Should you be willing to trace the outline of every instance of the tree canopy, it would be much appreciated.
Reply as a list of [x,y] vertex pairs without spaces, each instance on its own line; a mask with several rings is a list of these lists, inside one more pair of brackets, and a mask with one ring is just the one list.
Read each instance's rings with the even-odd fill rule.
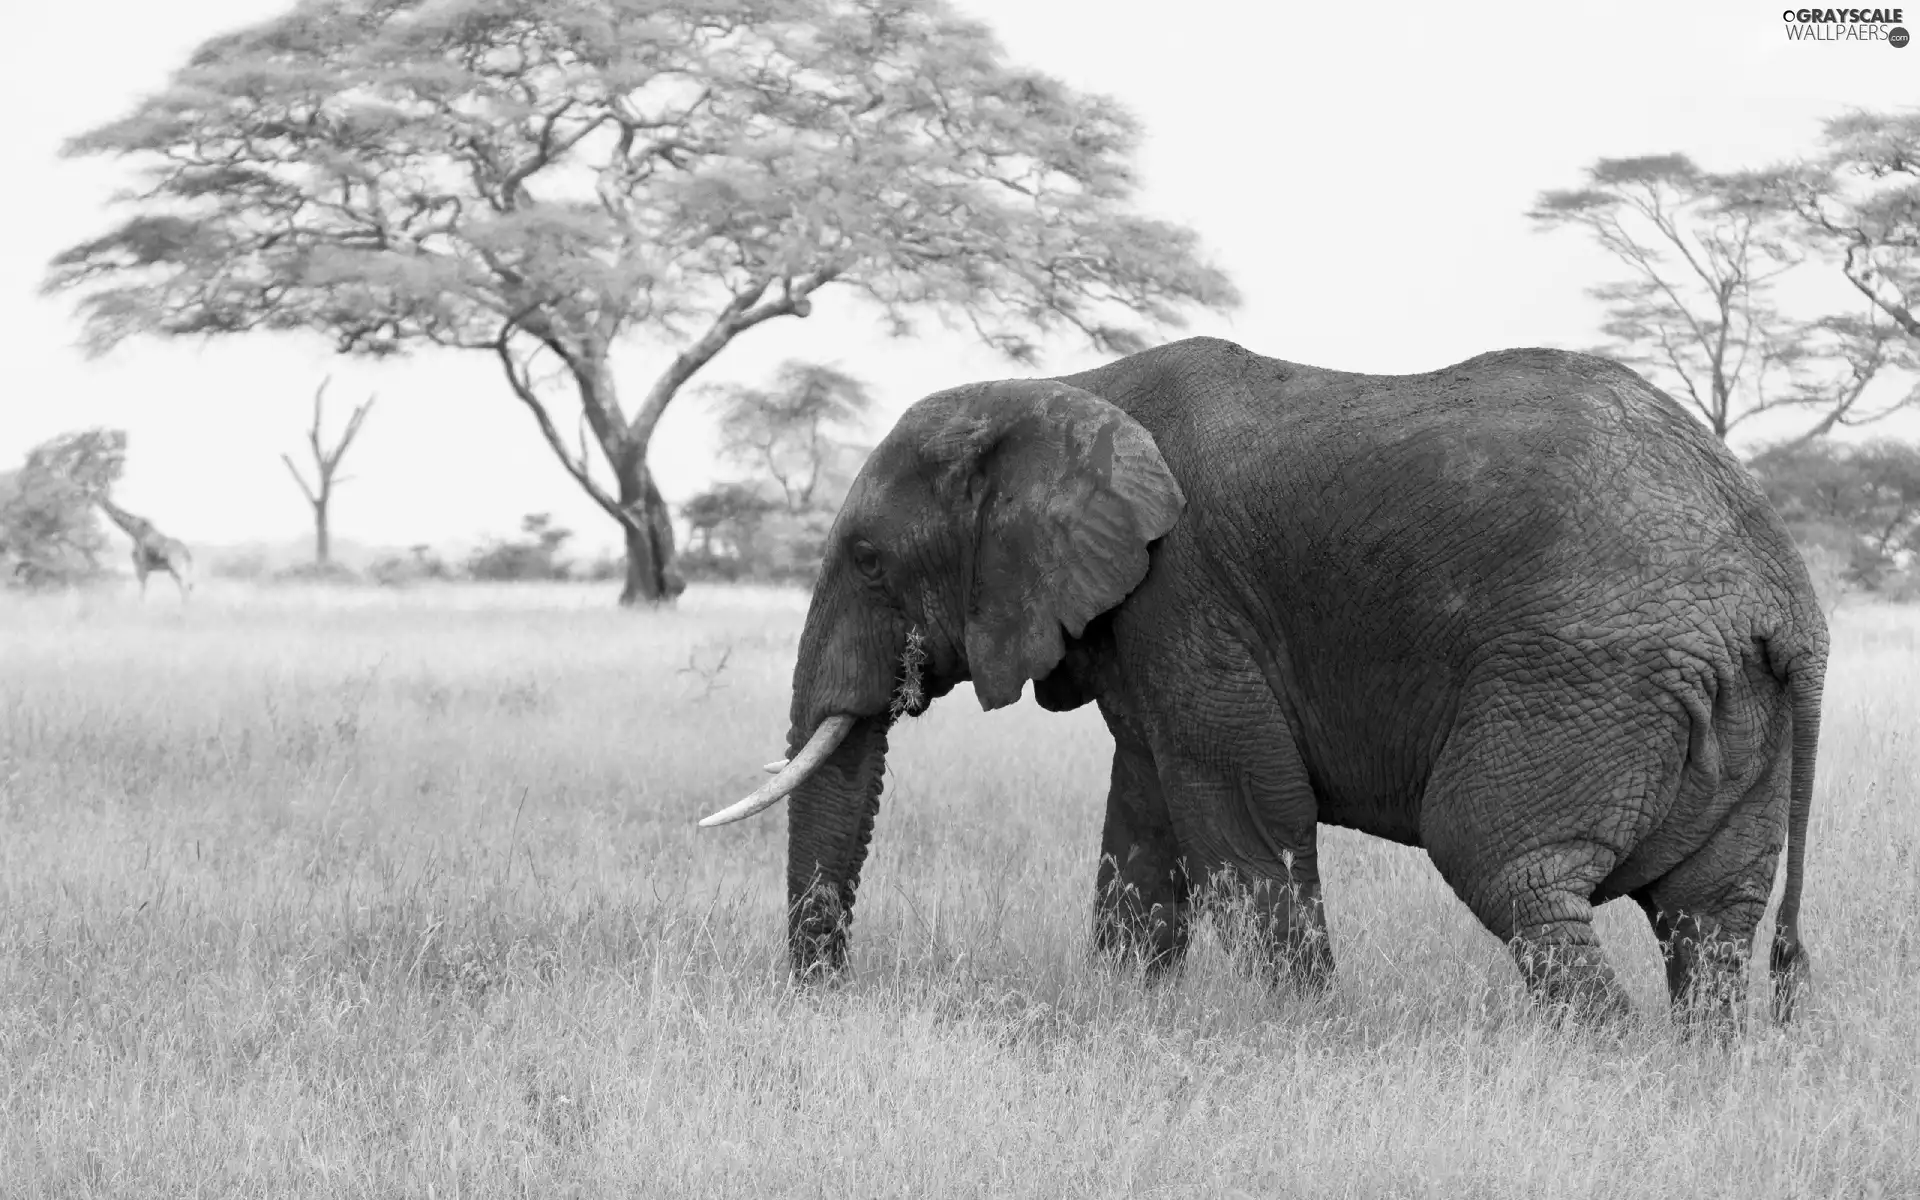
[[681,506],[694,540],[688,569],[707,575],[799,580],[813,578],[834,518],[871,446],[861,436],[874,399],[864,382],[839,368],[789,359],[776,368],[769,386],[728,385],[710,390],[717,401],[722,458],[748,471],[745,477],[719,481]]
[[1920,446],[1889,439],[1875,439],[1855,446],[1822,441],[1771,447],[1759,454],[1749,464],[1781,516],[1807,540],[1839,540],[1847,546],[1853,581],[1872,587],[1885,575],[1920,552]]
[[[791,360],[780,365],[770,388],[733,385],[719,389],[722,455],[739,465],[762,471],[779,489],[788,512],[797,514],[814,507],[823,481],[859,449],[853,440],[874,403],[866,384],[837,368]],[[837,506],[841,495],[834,495],[831,502]]]
[[[119,199],[131,215],[54,259],[46,287],[78,294],[89,347],[101,352],[131,335],[224,335],[256,330],[317,330],[344,352],[382,356],[424,344],[489,352],[567,472],[627,531],[628,602],[672,595],[671,530],[646,462],[653,431],[679,390],[736,337],[773,318],[808,315],[816,292],[832,287],[863,297],[898,335],[924,314],[968,329],[1015,360],[1033,362],[1044,334],[1071,329],[1110,352],[1134,350],[1193,306],[1230,307],[1238,298],[1224,273],[1202,261],[1193,231],[1133,211],[1138,123],[1109,98],[1079,93],[1035,70],[1008,65],[989,31],[934,0],[305,0],[287,14],[203,44],[165,88],[127,115],[73,139],[67,154],[129,156],[140,182]],[[675,350],[663,371],[628,406],[609,366],[614,343],[637,331]],[[590,430],[600,461],[561,435],[549,366]]]
[[780,507],[751,482],[734,480],[722,482],[696,495],[683,505],[682,512],[690,527],[690,554],[704,567],[709,565],[736,576],[752,569],[757,559],[757,540],[766,516]]
[[1915,344],[1898,325],[1874,309],[1803,319],[1781,310],[1775,284],[1816,252],[1804,224],[1780,203],[1772,172],[1711,173],[1681,154],[1596,160],[1581,188],[1543,191],[1529,214],[1542,229],[1580,228],[1627,269],[1627,278],[1587,289],[1606,308],[1604,352],[1645,371],[1689,406],[1722,439],[1756,416],[1778,410],[1804,411],[1808,420],[1798,440],[1811,440],[1839,426],[1870,423],[1909,403],[1904,393],[1885,403],[1868,390],[1889,369],[1915,370]]
[[1911,339],[1920,340],[1920,176],[1920,110],[1891,115],[1858,111],[1824,122],[1822,152],[1809,161],[1773,168],[1761,176],[1767,198],[1800,219],[1812,245],[1837,259],[1844,278],[1872,307]]
[[31,449],[20,468],[0,475],[0,561],[5,563],[7,583],[43,586],[75,583],[99,571],[98,557],[107,546],[93,511],[93,497],[109,491],[124,472],[127,440],[124,430],[95,428],[59,435]]

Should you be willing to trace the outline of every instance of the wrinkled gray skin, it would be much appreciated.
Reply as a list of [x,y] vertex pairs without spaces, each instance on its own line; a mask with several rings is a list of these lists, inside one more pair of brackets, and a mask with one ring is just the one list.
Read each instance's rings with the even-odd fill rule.
[[1733,1016],[1785,834],[1789,868],[1771,956],[1775,1017],[1786,1020],[1809,969],[1796,922],[1828,636],[1807,573],[1779,519],[1738,461],[1668,397],[1622,366],[1594,357],[1541,349],[1495,352],[1422,376],[1368,376],[1287,364],[1217,339],[1193,338],[1062,379],[990,382],[938,392],[910,408],[865,464],[831,531],[793,673],[789,755],[831,714],[859,718],[839,750],[790,797],[790,958],[802,976],[842,966],[857,882],[877,812],[891,708],[910,629],[925,636],[927,701],[970,678],[985,709],[1013,704],[1027,679],[1052,711],[1097,703],[1115,742],[1096,896],[1096,943],[1167,967],[1184,954],[1192,906],[1204,888],[1229,886],[1259,919],[1241,959],[1304,986],[1324,985],[1332,971],[1316,853],[1317,826],[1339,825],[1426,850],[1444,878],[1489,930],[1510,944],[1535,998],[1603,1016],[1626,1006],[1591,924],[1594,904],[1631,895],[1667,951],[1669,991],[1684,1013]]

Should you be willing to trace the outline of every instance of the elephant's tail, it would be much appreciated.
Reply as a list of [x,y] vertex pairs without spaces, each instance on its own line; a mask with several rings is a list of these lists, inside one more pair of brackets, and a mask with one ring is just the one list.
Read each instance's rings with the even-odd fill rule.
[[1810,958],[1800,939],[1798,925],[1821,714],[1825,656],[1823,648],[1807,648],[1784,666],[1791,712],[1792,743],[1786,877],[1769,960],[1775,1019],[1783,1024],[1790,1019],[1795,1003],[1810,981]]

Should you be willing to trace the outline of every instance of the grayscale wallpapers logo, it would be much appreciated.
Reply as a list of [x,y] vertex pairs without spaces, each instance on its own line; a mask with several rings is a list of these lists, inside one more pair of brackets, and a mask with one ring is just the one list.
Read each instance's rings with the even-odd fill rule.
[[1910,40],[1909,31],[1900,24],[1904,20],[1903,9],[1804,8],[1784,10],[1782,14],[1788,39],[1794,41],[1829,42],[1858,41],[1884,41],[1896,48],[1904,48]]

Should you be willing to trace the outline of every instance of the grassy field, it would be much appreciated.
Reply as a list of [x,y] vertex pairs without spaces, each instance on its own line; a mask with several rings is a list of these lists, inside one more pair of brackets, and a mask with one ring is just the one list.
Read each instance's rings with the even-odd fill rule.
[[184,610],[167,595],[0,601],[0,1197],[1003,1196],[1891,1197],[1920,1195],[1920,614],[1860,606],[1837,615],[1804,916],[1820,994],[1789,1031],[1761,1023],[1728,1049],[1684,1042],[1669,1030],[1652,934],[1628,901],[1603,909],[1600,929],[1645,1018],[1617,1033],[1559,1032],[1532,1016],[1507,956],[1413,851],[1329,829],[1323,858],[1339,983],[1326,1001],[1277,1000],[1241,977],[1207,936],[1181,979],[1158,988],[1086,957],[1085,936],[1110,744],[1095,712],[979,711],[966,688],[900,730],[854,933],[856,977],[822,994],[789,987],[780,939],[785,817],[699,832],[695,818],[745,793],[780,748],[803,595],[694,588],[672,614],[611,612],[605,588],[225,592],[214,586]]

